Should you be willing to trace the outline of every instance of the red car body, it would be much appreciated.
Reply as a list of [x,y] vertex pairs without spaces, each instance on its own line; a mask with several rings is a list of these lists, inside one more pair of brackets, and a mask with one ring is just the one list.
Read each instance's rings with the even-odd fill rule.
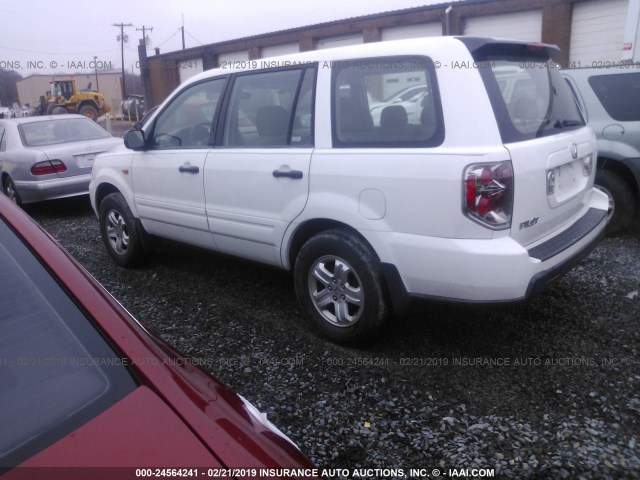
[[5,467],[3,479],[64,478],[136,478],[158,476],[184,476],[192,478],[214,478],[224,476],[254,478],[262,476],[260,469],[282,469],[299,472],[301,477],[313,476],[313,467],[292,442],[258,415],[246,401],[204,371],[190,363],[165,343],[151,335],[85,270],[40,227],[4,196],[0,194],[0,217],[21,239],[67,293],[84,311],[88,319],[109,342],[135,380],[137,387],[123,398],[72,432],[65,435],[16,466]]

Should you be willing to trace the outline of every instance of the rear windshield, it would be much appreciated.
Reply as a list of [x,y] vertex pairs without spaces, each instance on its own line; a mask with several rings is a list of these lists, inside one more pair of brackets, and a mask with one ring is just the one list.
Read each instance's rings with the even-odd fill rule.
[[136,388],[136,384],[119,357],[106,342],[84,313],[72,300],[30,251],[4,222],[0,219],[0,426],[0,475],[76,429],[108,408]]
[[593,76],[588,79],[589,83],[608,114],[614,119],[618,121],[636,121],[640,120],[640,73],[624,73],[626,74],[603,75]]
[[109,133],[90,119],[86,118],[54,118],[56,119],[25,123],[18,126],[24,146],[41,146],[65,143],[79,141],[93,140],[112,137]]
[[509,45],[503,44],[493,45],[489,44],[472,53],[478,66],[490,99],[499,128],[504,143],[522,141],[556,134],[563,131],[584,127],[586,123],[577,105],[569,88],[562,78],[557,67],[549,58],[544,49],[532,49],[529,54],[525,45],[519,44]]

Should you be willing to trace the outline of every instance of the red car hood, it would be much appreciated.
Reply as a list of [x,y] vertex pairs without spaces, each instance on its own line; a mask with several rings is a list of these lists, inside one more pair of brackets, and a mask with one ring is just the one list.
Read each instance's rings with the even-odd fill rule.
[[[94,478],[136,478],[136,469],[145,468],[154,470],[163,468],[186,469],[199,466],[201,471],[221,467],[216,459],[175,413],[158,396],[145,386],[141,386],[111,408],[67,436],[4,475],[3,480],[29,479],[68,480]],[[56,464],[64,468],[54,468]]]

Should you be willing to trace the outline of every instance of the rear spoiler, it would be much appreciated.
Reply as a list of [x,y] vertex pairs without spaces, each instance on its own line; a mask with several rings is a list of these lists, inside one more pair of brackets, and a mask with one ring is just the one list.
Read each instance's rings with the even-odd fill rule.
[[499,56],[504,57],[523,58],[545,60],[551,59],[560,52],[559,46],[537,42],[528,42],[517,40],[494,38],[474,37],[460,36],[455,38],[465,44],[476,60],[481,60],[488,56],[492,57]]

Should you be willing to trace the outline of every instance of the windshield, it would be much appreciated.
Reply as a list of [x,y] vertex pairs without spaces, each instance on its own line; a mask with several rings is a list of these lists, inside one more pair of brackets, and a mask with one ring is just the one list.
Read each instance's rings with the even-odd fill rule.
[[575,102],[572,94],[555,65],[537,51],[531,55],[524,54],[521,45],[517,45],[518,49],[517,54],[513,54],[502,44],[499,52],[492,52],[485,47],[481,53],[474,53],[498,123],[503,142],[507,143],[526,140],[556,134],[564,130],[583,127],[586,123]]

